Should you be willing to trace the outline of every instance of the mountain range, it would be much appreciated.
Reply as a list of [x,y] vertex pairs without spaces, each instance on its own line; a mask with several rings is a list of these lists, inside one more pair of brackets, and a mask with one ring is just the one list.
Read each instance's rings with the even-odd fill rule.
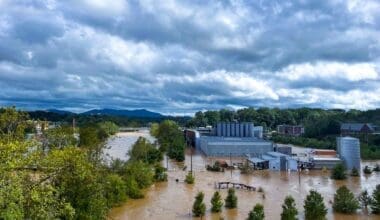
[[[149,111],[145,109],[126,110],[114,109],[93,109],[88,111],[80,113],[78,114],[85,115],[99,115],[120,116],[130,117],[141,118],[161,118],[165,116],[161,114],[156,112]],[[49,109],[44,112],[49,112],[61,115],[66,115],[77,114],[72,112],[56,109]]]

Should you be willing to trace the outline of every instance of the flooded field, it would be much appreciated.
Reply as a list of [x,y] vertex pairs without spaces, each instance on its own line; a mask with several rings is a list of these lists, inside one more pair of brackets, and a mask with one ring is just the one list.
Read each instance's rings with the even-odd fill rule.
[[[376,184],[380,184],[380,173],[374,173],[371,175],[363,175],[360,177],[350,177],[344,181],[337,181],[329,179],[329,172],[325,173],[318,171],[302,172],[300,175],[296,172],[258,171],[252,174],[242,175],[238,170],[221,173],[217,173],[205,171],[206,159],[197,152],[193,157],[193,168],[196,179],[194,185],[187,185],[183,181],[187,172],[181,169],[184,165],[190,168],[190,153],[187,152],[185,164],[180,164],[169,161],[168,182],[155,184],[147,190],[144,199],[127,201],[124,205],[112,209],[109,215],[110,219],[192,219],[191,214],[191,210],[195,195],[202,190],[205,194],[205,201],[207,208],[206,216],[202,219],[219,219],[222,217],[225,219],[245,219],[252,208],[256,203],[262,203],[265,208],[266,219],[280,219],[281,206],[286,195],[292,195],[295,199],[300,213],[299,217],[303,220],[303,201],[310,189],[315,189],[321,193],[324,197],[326,206],[328,207],[328,219],[348,220],[355,219],[380,219],[380,216],[371,215],[361,212],[355,215],[347,215],[333,214],[331,207],[331,203],[336,189],[342,185],[346,185],[357,195],[361,189],[367,189],[372,192]],[[256,192],[252,192],[237,189],[236,191],[238,198],[238,208],[233,210],[225,210],[220,214],[212,214],[210,211],[211,206],[210,201],[211,197],[215,190],[214,184],[219,181],[227,181],[238,182],[258,187],[264,188],[264,193]],[[376,161],[364,162],[362,165],[374,165]],[[219,190],[224,198],[227,193],[226,189]],[[162,163],[166,166],[166,160]],[[180,179],[178,183],[174,180]]]

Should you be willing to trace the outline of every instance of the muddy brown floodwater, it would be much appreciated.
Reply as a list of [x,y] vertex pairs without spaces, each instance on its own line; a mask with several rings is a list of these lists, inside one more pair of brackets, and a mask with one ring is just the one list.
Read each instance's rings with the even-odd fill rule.
[[[187,185],[183,181],[187,172],[181,169],[184,165],[190,168],[190,153],[187,152],[185,164],[181,164],[169,161],[168,182],[155,184],[145,191],[145,198],[137,200],[128,200],[124,205],[112,209],[109,214],[109,219],[132,219],[136,220],[145,219],[157,219],[161,220],[178,219],[200,219],[191,217],[191,210],[194,198],[199,190],[205,193],[205,201],[207,208],[206,215],[202,219],[219,219],[222,217],[225,219],[246,219],[249,212],[256,203],[262,203],[265,208],[265,213],[266,219],[280,219],[280,215],[282,210],[281,206],[285,197],[291,194],[295,199],[299,212],[299,218],[303,219],[304,214],[303,207],[303,201],[310,189],[314,189],[322,194],[325,200],[325,204],[328,208],[328,219],[346,220],[361,219],[380,219],[380,216],[370,215],[359,210],[358,214],[352,215],[333,214],[331,204],[336,189],[343,185],[345,185],[357,195],[359,194],[362,189],[368,189],[371,193],[376,185],[380,183],[380,173],[375,173],[368,175],[363,174],[359,177],[348,177],[348,179],[343,181],[336,181],[329,178],[329,172],[325,172],[315,170],[307,172],[303,171],[300,175],[296,172],[260,171],[256,171],[252,174],[242,174],[237,170],[220,173],[205,171],[205,167],[207,159],[198,152],[193,155],[193,168],[195,175],[195,185]],[[211,205],[210,200],[215,190],[214,183],[220,181],[229,181],[242,183],[263,188],[265,193],[256,192],[252,192],[240,189],[235,190],[238,197],[238,208],[233,210],[228,210],[224,209],[221,214],[214,214],[210,212]],[[372,166],[380,161],[367,161],[362,163],[362,166],[367,165]],[[221,189],[222,198],[225,198],[228,189]],[[164,160],[162,165],[166,166],[166,160]],[[180,179],[178,183],[174,180]]]

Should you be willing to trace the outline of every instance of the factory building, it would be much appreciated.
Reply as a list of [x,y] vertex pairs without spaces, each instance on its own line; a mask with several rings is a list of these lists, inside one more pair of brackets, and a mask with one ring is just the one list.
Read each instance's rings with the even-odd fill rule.
[[247,154],[260,155],[273,150],[273,143],[262,139],[263,135],[263,126],[257,126],[255,127],[253,123],[224,122],[218,122],[211,132],[207,126],[207,131],[203,128],[193,129],[185,129],[184,134],[188,146],[192,146],[202,151],[206,156],[215,157],[243,157]]
[[214,129],[214,132],[215,136],[222,137],[251,137],[262,138],[263,136],[263,127],[261,126],[257,126],[255,127],[253,123],[244,122],[238,123],[240,122],[219,122]]
[[225,157],[229,156],[236,157],[242,157],[247,154],[260,155],[273,150],[273,143],[269,141],[265,141],[265,140],[252,137],[230,137],[208,136],[200,136],[200,148],[203,153],[207,156],[211,156],[216,157],[216,156]]
[[280,134],[290,136],[295,136],[297,137],[303,135],[305,132],[305,130],[303,126],[301,125],[278,125],[277,128],[277,133]]
[[337,140],[337,152],[339,156],[343,161],[346,168],[350,170],[355,167],[356,169],[360,170],[360,143],[359,139],[351,137],[338,137]]
[[286,171],[288,170],[293,171],[297,171],[298,169],[298,161],[288,155],[282,153],[270,151],[257,157],[252,157],[249,155],[247,155],[247,161],[250,166],[254,169],[268,169],[278,171]]
[[313,149],[310,153],[310,160],[313,165],[313,168],[316,169],[322,169],[324,168],[329,169],[333,169],[337,164],[342,163],[342,160],[340,158],[339,159],[335,150],[325,149]]

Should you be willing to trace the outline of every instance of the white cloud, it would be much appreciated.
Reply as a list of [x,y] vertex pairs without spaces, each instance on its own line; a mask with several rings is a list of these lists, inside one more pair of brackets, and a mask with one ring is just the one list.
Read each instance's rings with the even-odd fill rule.
[[[336,80],[343,79],[351,81],[371,80],[375,80],[379,78],[379,74],[376,69],[376,65],[372,63],[360,63],[352,64],[333,62],[319,62],[315,63],[292,64],[283,69],[275,75],[293,81],[301,81],[307,79],[323,79],[327,80],[332,79]],[[339,81],[336,82],[339,83]]]

